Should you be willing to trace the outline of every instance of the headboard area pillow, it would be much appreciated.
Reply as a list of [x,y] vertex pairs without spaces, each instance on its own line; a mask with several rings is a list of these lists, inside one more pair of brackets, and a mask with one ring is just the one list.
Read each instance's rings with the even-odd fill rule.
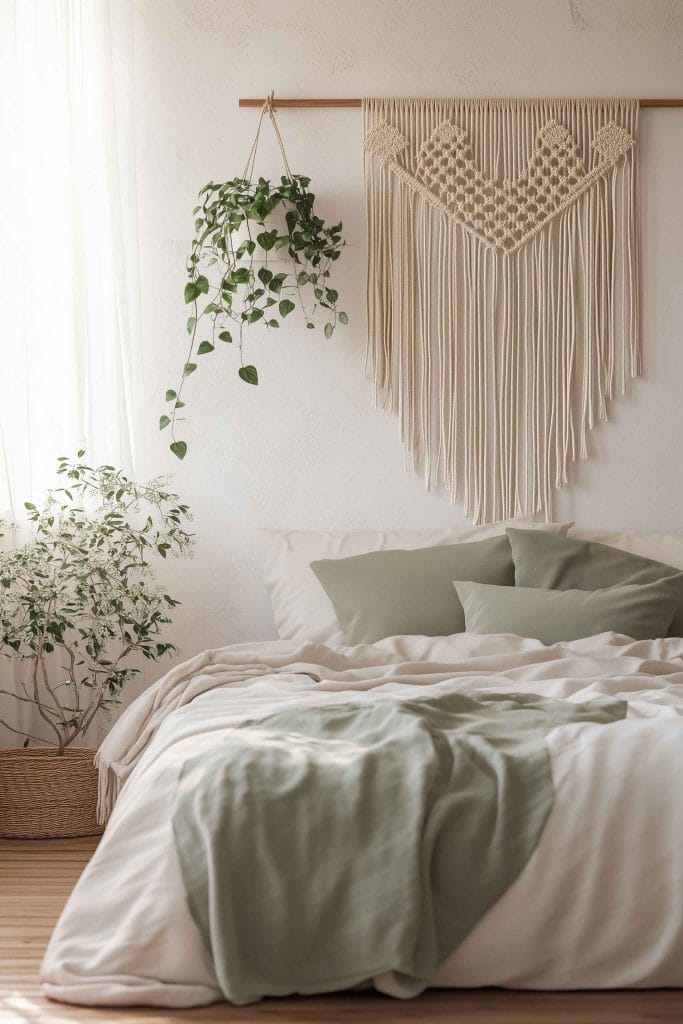
[[537,639],[546,645],[579,639],[610,631],[626,635],[638,640],[666,636],[678,603],[678,587],[674,577],[648,584],[619,586],[592,591],[571,589],[551,590],[541,588],[494,586],[467,581],[454,581],[453,585],[463,606],[467,631],[480,634],[502,633]]
[[[313,561],[344,558],[374,551],[393,549],[413,550],[425,547],[479,541],[502,535],[509,524],[500,523],[487,526],[442,529],[426,531],[382,531],[326,532],[284,530],[260,530],[264,551],[264,576],[271,600],[275,622],[280,638],[337,645],[344,644],[344,633],[338,622],[334,608],[311,567]],[[529,530],[540,529],[565,534],[572,522],[552,524],[524,524]]]
[[572,526],[567,535],[574,539],[593,541],[616,548],[675,567],[683,572],[683,534],[667,534],[624,532],[600,530]]
[[557,536],[524,529],[508,528],[507,533],[510,540],[515,568],[515,586],[541,588],[551,590],[591,590],[636,584],[646,584],[671,577],[675,579],[674,586],[678,596],[677,606],[668,635],[683,636],[683,575],[679,568],[594,541],[583,540],[569,536]]
[[514,587],[514,569],[509,542],[505,534],[487,540],[406,550],[398,549],[372,552],[347,558],[316,561],[311,566],[333,605],[347,645],[372,643],[386,637],[405,634],[433,636],[443,636],[466,631],[462,606],[451,583],[455,577]]

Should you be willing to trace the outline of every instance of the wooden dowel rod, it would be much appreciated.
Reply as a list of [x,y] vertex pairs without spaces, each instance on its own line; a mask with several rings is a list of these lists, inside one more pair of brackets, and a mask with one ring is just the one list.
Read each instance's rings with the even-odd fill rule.
[[669,107],[683,107],[683,99],[677,99],[673,98],[665,99],[652,99],[649,98],[645,99],[639,99],[639,107],[662,107],[660,108]]
[[[344,108],[360,108],[362,104],[361,98],[313,98],[305,99],[279,98],[275,97],[272,102],[274,108],[312,108],[321,107]],[[648,98],[639,100],[639,107],[644,108],[678,108],[683,107],[683,98]],[[261,108],[266,101],[265,98],[240,98],[238,102],[240,108]]]
[[[272,102],[273,107],[277,108],[286,107],[330,107],[351,108],[360,107],[362,102],[360,98],[297,99],[286,99],[274,98]],[[262,107],[266,99],[239,98],[239,107]]]

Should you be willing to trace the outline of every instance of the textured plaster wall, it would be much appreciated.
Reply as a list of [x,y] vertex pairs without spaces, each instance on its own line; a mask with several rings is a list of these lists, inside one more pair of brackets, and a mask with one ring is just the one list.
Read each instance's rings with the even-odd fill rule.
[[[177,487],[196,512],[197,552],[194,562],[167,566],[169,584],[184,602],[177,614],[177,637],[186,655],[208,646],[273,635],[272,617],[260,576],[255,529],[260,526],[307,528],[421,528],[462,522],[461,512],[405,471],[395,419],[373,408],[371,387],[364,379],[364,224],[359,110],[283,111],[279,118],[293,169],[310,175],[324,215],[342,219],[349,244],[335,281],[351,320],[330,342],[292,322],[273,339],[254,338],[250,351],[262,374],[259,388],[246,387],[236,376],[235,353],[224,350],[207,359],[188,384],[188,459],[177,464],[156,428],[164,389],[175,384],[184,357],[182,288],[194,197],[201,184],[241,172],[255,127],[255,111],[238,110],[237,97],[275,92],[289,96],[432,95],[494,96],[581,95],[683,96],[683,4],[677,0],[196,0],[135,0],[137,148],[146,409],[150,472],[174,472]],[[633,385],[629,398],[611,404],[611,421],[594,431],[591,460],[577,467],[571,489],[557,500],[557,513],[588,524],[657,531],[683,530],[683,189],[683,110],[653,110],[641,114],[642,293],[645,376]],[[258,170],[267,175],[280,174],[278,149],[266,130]]]

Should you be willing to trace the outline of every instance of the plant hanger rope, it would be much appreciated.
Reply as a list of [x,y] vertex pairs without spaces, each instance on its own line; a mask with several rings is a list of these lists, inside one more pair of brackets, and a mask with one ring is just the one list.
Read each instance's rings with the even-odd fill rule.
[[274,97],[273,91],[265,100],[261,110],[254,139],[249,153],[243,174],[243,179],[248,181],[252,180],[262,124],[266,113],[269,117],[279,145],[287,177],[291,180],[293,176],[286,154],[281,134],[277,122],[273,105]]

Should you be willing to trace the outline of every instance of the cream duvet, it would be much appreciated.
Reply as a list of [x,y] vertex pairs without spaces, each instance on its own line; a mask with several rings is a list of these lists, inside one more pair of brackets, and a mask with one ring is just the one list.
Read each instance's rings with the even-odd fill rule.
[[[373,645],[337,651],[322,646],[275,642],[236,646],[206,653],[172,670],[127,710],[100,749],[101,813],[111,817],[101,844],[70,898],[46,952],[42,979],[47,996],[87,1004],[190,1006],[219,1000],[232,991],[226,979],[231,958],[222,954],[220,964],[188,888],[188,875],[207,849],[202,804],[193,799],[203,784],[204,808],[219,806],[227,785],[240,783],[242,795],[227,818],[228,824],[250,806],[248,781],[262,764],[258,745],[271,756],[274,722],[288,729],[278,735],[280,756],[292,757],[294,734],[305,765],[338,759],[340,788],[370,718],[384,736],[398,709],[449,717],[438,726],[455,737],[453,714],[494,713],[508,732],[521,703],[546,715],[540,734],[550,794],[542,820],[520,863],[490,900],[483,899],[464,934],[451,926],[464,893],[442,876],[438,911],[442,932],[458,934],[458,944],[422,961],[422,985],[551,988],[683,986],[683,802],[677,798],[683,773],[683,639],[634,642],[611,634],[546,648],[534,640],[464,635],[446,638],[393,638]],[[402,986],[404,964],[380,961],[353,947],[353,918],[339,915],[326,928],[346,929],[344,955],[354,966],[353,983],[365,981],[392,995],[414,994],[416,985]],[[247,869],[237,844],[223,878],[221,930],[240,952],[247,947]],[[269,928],[280,928],[277,948],[283,948],[291,918],[292,943],[310,909],[304,885],[284,917],[259,920],[257,951],[268,944]],[[372,821],[399,819],[412,791],[386,787],[371,791]],[[235,751],[237,737],[246,751],[213,787],[213,765],[223,750]],[[277,992],[314,990],[292,967]],[[407,875],[395,903],[397,917],[413,899],[414,880]],[[329,738],[341,709],[358,733]],[[178,847],[178,793],[190,801]],[[257,818],[239,818],[243,838],[252,840]],[[447,848],[440,865],[456,864],[457,847]],[[484,850],[493,848],[503,834],[495,824]],[[272,830],[252,846],[256,852],[274,842]],[[248,1001],[270,991],[266,986],[234,1001]],[[325,734],[310,734],[311,721],[324,722]],[[509,777],[500,775],[498,812]],[[590,708],[572,715],[570,705],[590,704]],[[480,879],[474,862],[468,864],[472,880]],[[483,777],[495,770],[482,759]],[[314,850],[316,866],[326,851]]]

